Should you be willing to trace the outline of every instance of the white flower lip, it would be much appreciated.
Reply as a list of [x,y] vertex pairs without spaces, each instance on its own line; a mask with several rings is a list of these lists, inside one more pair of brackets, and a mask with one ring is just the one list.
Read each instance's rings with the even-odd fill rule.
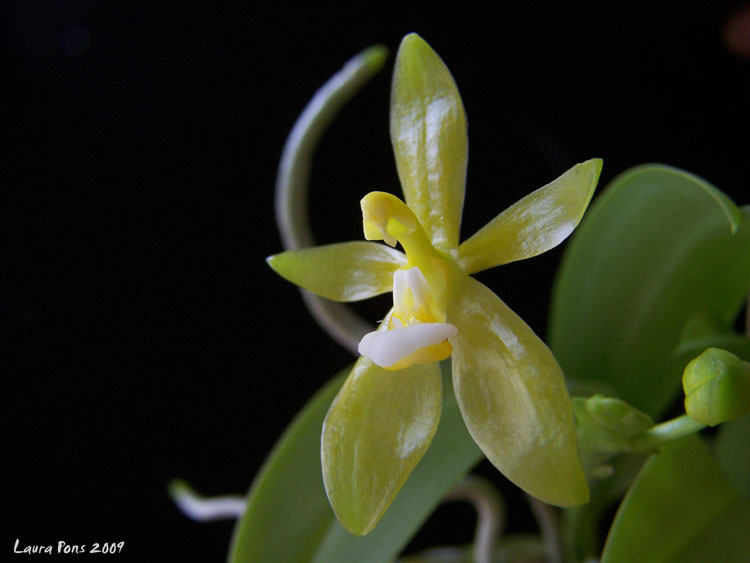
[[446,323],[418,323],[409,326],[377,331],[366,334],[359,343],[358,349],[360,354],[369,358],[378,366],[386,368],[392,366],[410,354],[420,349],[437,344],[458,333],[456,326]]

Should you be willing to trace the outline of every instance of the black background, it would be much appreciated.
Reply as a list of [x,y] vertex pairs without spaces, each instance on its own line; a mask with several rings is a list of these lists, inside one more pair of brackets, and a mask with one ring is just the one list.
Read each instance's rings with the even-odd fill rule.
[[[389,9],[382,2],[346,7],[309,3],[271,7],[245,2],[214,3],[6,2],[5,6],[7,67],[3,186],[3,321],[9,330],[3,391],[4,527],[0,558],[7,558],[17,537],[22,545],[126,541],[124,560],[222,560],[229,542],[231,523],[195,524],[178,513],[166,495],[166,482],[180,475],[205,494],[242,493],[291,417],[325,380],[352,360],[311,321],[294,287],[273,275],[263,258],[281,249],[273,220],[273,187],[278,157],[287,132],[315,90],[350,57],[369,45],[382,42],[394,53],[403,34],[417,30],[445,60],[461,89],[470,125],[470,163],[462,234],[466,237],[515,200],[588,157],[604,157],[601,187],[631,165],[658,160],[702,175],[742,203],[748,200],[750,109],[750,60],[730,53],[721,38],[726,19],[742,2],[658,2],[643,10],[617,2],[598,8],[574,2],[497,2],[499,8],[450,6]],[[386,126],[392,56],[385,70],[340,114],[319,148],[312,176],[312,224],[320,243],[362,238],[358,200],[372,188],[399,192]],[[561,249],[480,276],[543,336],[552,278]],[[462,525],[439,519],[416,545],[470,540],[472,512],[465,510]],[[387,300],[360,309],[375,322],[387,307]],[[518,494],[496,477],[512,499]]]

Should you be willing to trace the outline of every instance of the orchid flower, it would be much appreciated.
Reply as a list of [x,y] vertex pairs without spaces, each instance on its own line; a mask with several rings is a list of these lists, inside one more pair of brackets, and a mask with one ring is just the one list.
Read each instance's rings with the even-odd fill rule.
[[[466,119],[459,92],[446,65],[422,38],[412,33],[404,38],[396,58],[391,97],[390,134],[406,202],[385,192],[371,192],[361,200],[365,238],[372,242],[350,242],[284,252],[270,257],[267,262],[281,276],[314,293],[333,300],[350,302],[393,291],[393,307],[375,332],[366,335],[358,346],[361,355],[329,410],[322,431],[321,457],[326,491],[337,517],[350,532],[363,535],[373,529],[429,446],[438,426],[442,404],[442,383],[439,362],[450,357],[455,394],[468,431],[483,453],[506,477],[534,497],[553,505],[570,506],[588,502],[589,494],[578,451],[571,403],[561,369],[550,351],[531,329],[489,289],[471,277],[472,273],[537,255],[556,246],[575,229],[590,201],[601,171],[601,160],[594,159],[578,164],[555,180],[517,202],[459,246],[459,230],[463,204],[468,153]],[[404,252],[394,249],[399,242]]]

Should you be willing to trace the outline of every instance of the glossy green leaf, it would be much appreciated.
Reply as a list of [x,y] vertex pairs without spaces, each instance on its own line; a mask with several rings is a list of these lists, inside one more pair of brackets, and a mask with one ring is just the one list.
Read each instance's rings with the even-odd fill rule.
[[606,470],[590,480],[591,498],[589,503],[563,510],[561,533],[566,554],[565,561],[577,562],[600,558],[605,538],[601,537],[601,521],[612,519],[607,514],[622,498],[646,461],[646,456],[642,454],[623,454],[607,460]]
[[716,454],[718,462],[740,492],[746,499],[750,499],[750,413],[736,420],[721,425],[716,440]]
[[555,180],[523,198],[501,213],[471,237],[459,246],[459,260],[466,273],[473,273],[503,264],[536,256],[557,246],[570,235],[579,223],[595,190],[602,167],[602,159],[592,159],[576,165]]
[[442,387],[439,363],[414,365],[405,369],[390,371],[376,365],[368,358],[361,356],[332,405],[325,419],[322,433],[321,456],[325,488],[334,511],[342,524],[354,534],[365,535],[373,529],[429,446],[438,425],[442,404]]
[[[725,322],[711,315],[705,311],[697,310],[686,319],[680,338],[680,346],[690,341],[705,337],[714,337],[718,335],[734,334],[732,327],[727,326]],[[679,353],[679,346],[677,353]]]
[[337,301],[358,301],[392,291],[394,272],[406,263],[406,258],[403,253],[381,244],[361,241],[325,245],[297,250],[290,250],[271,256],[266,260],[273,270],[289,281],[320,296]]
[[713,561],[732,562],[747,561],[748,549],[747,532],[750,528],[750,504],[744,500],[717,464],[707,448],[696,435],[664,447],[660,453],[651,457],[629,490],[616,516],[608,537],[602,558],[602,563],[645,561],[652,563],[676,563]]
[[334,378],[315,394],[294,419],[276,444],[252,483],[247,498],[247,508],[235,527],[228,558],[232,563],[275,561],[292,562],[309,560],[335,521],[324,491],[320,467],[320,432],[326,412],[349,372],[348,368]]
[[680,343],[675,352],[678,357],[680,362],[685,364],[710,347],[720,348],[729,351],[746,360],[750,359],[750,337],[741,334],[731,333],[722,333],[700,336]]
[[745,292],[750,286],[750,206],[739,210],[718,190],[699,178],[679,170],[659,165],[648,165],[632,169],[617,177],[589,210],[568,246],[554,287],[549,335],[551,347],[568,377],[593,384],[604,384],[622,399],[653,416],[660,414],[678,392],[684,363],[674,354],[688,319],[699,310],[729,326],[741,307]]
[[248,509],[235,528],[229,559],[233,563],[267,562],[290,563],[309,561],[320,563],[351,561],[366,563],[385,563],[393,560],[435,508],[447,491],[481,459],[482,455],[467,432],[452,390],[449,363],[444,362],[442,415],[438,429],[429,448],[375,529],[367,536],[356,536],[346,531],[336,519],[324,491],[321,473],[320,436],[324,417],[346,374],[339,376],[323,388],[302,410],[281,438],[256,478],[248,495]]
[[518,316],[514,313],[490,290],[474,279],[467,277],[463,285],[455,290],[456,297],[448,309],[448,322],[458,327],[458,334],[451,338],[454,387],[463,416],[471,435],[490,461],[509,479],[530,494],[548,503],[564,507],[588,502],[589,494],[577,448],[571,403],[560,368],[548,348]]
[[421,37],[413,33],[403,39],[396,57],[391,96],[390,131],[399,176],[407,203],[413,211],[437,248],[452,249],[458,246],[460,224],[464,198],[468,150],[466,117],[458,89],[449,71],[441,59]]

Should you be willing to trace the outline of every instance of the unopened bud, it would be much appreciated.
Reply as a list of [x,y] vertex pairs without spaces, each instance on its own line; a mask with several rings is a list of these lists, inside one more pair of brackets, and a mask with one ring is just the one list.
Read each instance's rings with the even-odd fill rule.
[[683,387],[685,394],[685,410],[690,417],[704,424],[712,426],[735,419],[750,411],[750,363],[741,359],[727,351],[715,348],[708,348],[686,366],[683,376]]

